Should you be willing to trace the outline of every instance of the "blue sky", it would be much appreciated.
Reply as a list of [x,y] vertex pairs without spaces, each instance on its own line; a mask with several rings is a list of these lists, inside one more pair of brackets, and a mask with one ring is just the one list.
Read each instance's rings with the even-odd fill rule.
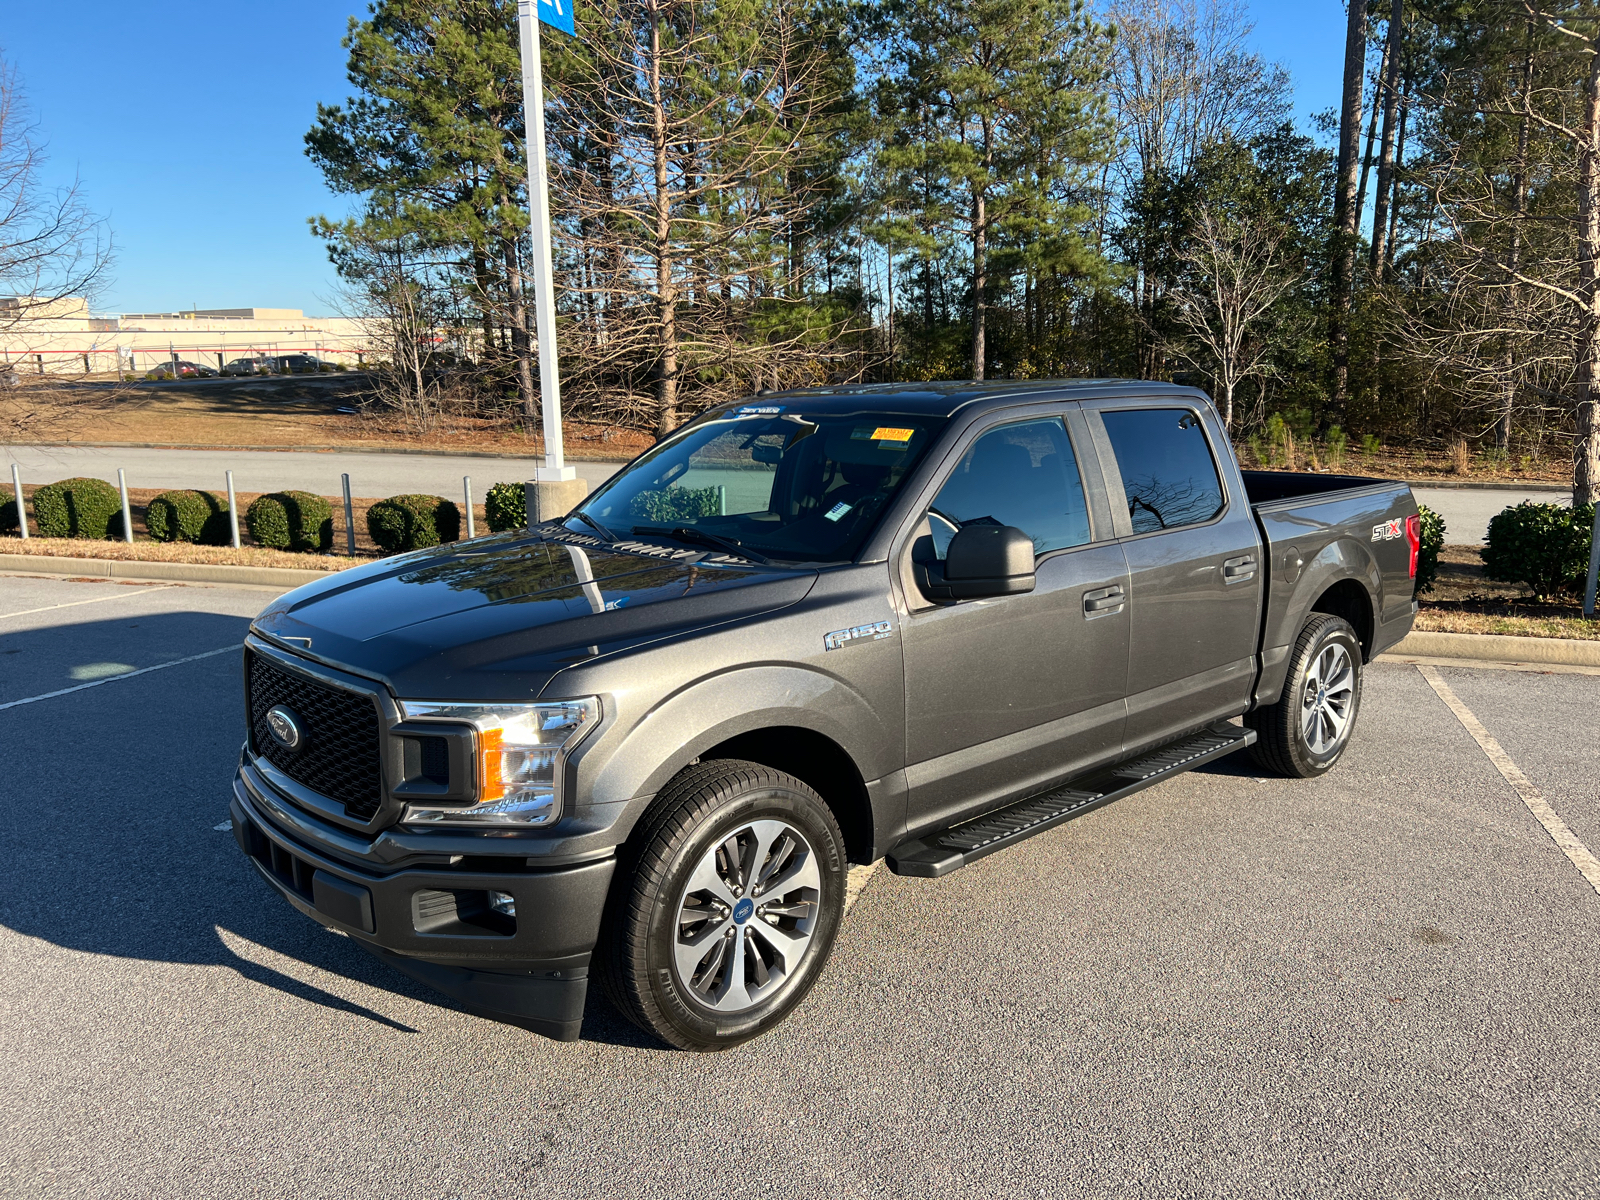
[[[328,312],[337,285],[322,246],[307,233],[306,219],[316,213],[343,214],[349,201],[329,193],[302,148],[318,102],[342,102],[348,91],[340,40],[355,4],[348,0],[275,0],[269,5],[211,1],[6,0],[0,52],[20,73],[50,149],[49,178],[59,184],[79,175],[90,204],[109,217],[119,251],[114,280],[98,307],[108,312],[251,306],[300,308],[312,314]],[[1278,3],[1251,3],[1259,52],[1291,69],[1298,117],[1336,104],[1342,61],[1344,10],[1339,0]]]

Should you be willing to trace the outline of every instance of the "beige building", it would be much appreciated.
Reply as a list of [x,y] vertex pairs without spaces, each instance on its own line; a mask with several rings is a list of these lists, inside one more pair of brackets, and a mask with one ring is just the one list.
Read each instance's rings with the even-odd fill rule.
[[71,298],[36,304],[23,297],[0,297],[0,371],[8,364],[23,373],[107,373],[122,370],[143,373],[175,358],[216,367],[238,358],[294,353],[354,364],[368,354],[368,342],[359,320],[339,317],[307,317],[298,309],[258,308],[217,309],[162,313],[130,313],[117,316],[92,316],[85,299]]

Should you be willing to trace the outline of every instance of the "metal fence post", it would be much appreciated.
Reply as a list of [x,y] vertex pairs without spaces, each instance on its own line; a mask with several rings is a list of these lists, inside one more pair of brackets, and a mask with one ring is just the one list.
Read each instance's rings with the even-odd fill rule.
[[11,471],[20,532],[20,536],[24,541],[30,537],[20,475],[19,465],[13,461]]
[[231,544],[234,549],[240,548],[240,538],[236,496],[232,470],[228,470],[225,474],[227,488],[230,524]]
[[121,509],[124,531],[124,542],[131,544],[134,540],[131,519],[130,505],[124,469],[118,468],[118,480],[121,502]]
[[344,510],[347,534],[347,552],[349,557],[354,557],[356,553],[355,534],[353,522],[353,508],[352,504],[350,478],[349,473],[344,473],[342,478]]
[[467,539],[475,538],[473,503],[470,476],[463,476],[463,482]]

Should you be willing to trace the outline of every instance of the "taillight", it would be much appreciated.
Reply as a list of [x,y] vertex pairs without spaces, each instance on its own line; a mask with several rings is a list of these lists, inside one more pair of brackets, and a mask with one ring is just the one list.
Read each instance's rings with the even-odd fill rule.
[[1412,515],[1406,519],[1406,534],[1409,545],[1409,575],[1412,579],[1416,579],[1421,540],[1420,535],[1420,515]]

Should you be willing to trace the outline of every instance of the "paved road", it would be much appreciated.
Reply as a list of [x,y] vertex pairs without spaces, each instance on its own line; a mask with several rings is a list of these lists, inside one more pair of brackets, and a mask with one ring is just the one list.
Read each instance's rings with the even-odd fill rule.
[[1551,488],[1518,490],[1506,489],[1452,489],[1419,487],[1413,489],[1418,502],[1440,513],[1446,522],[1446,543],[1467,545],[1486,542],[1488,525],[1491,519],[1505,508],[1526,500],[1570,506],[1571,488]]
[[[580,1044],[559,1045],[455,1009],[271,898],[225,832],[227,780],[240,742],[238,663],[232,651],[0,712],[0,1193],[23,1196],[748,1197],[1590,1197],[1600,1170],[1600,901],[1414,667],[1373,667],[1357,737],[1341,769],[1314,783],[1262,779],[1232,760],[1147,791],[937,882],[875,874],[845,924],[832,963],[806,1004],[772,1037],[717,1057],[667,1052],[594,1003]],[[192,587],[160,589],[0,577],[0,615],[0,648],[0,704],[235,644],[266,592]],[[1445,669],[1441,673],[1590,847],[1600,848],[1598,677]]]
[[[98,477],[115,483],[118,467],[125,469],[130,487],[223,489],[225,470],[233,470],[237,490],[250,492],[295,489],[330,495],[341,493],[341,473],[349,473],[354,497],[377,498],[408,492],[421,492],[458,498],[464,474],[472,477],[475,497],[479,500],[494,482],[530,479],[538,460],[443,455],[24,446],[4,446],[0,490],[9,490],[10,462],[19,464],[24,484],[46,483],[73,476]],[[578,474],[593,487],[614,473],[619,463],[573,462]]]

